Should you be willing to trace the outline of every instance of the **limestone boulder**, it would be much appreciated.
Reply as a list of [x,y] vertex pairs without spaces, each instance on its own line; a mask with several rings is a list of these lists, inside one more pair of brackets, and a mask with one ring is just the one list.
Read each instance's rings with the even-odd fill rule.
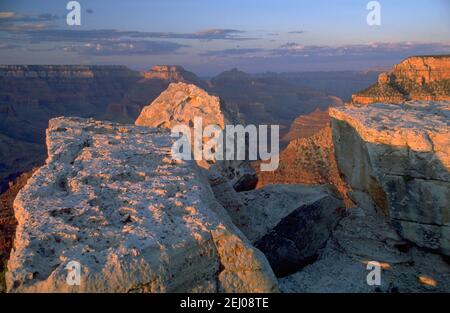
[[[268,262],[261,252],[253,247],[243,234],[234,226],[224,209],[216,200],[209,184],[193,161],[176,161],[171,158],[171,147],[173,140],[165,130],[123,125],[80,118],[58,118],[51,120],[47,132],[48,157],[44,166],[37,170],[17,196],[14,203],[15,216],[18,222],[14,245],[8,264],[6,283],[9,292],[270,292],[277,291],[277,282]],[[80,285],[67,284],[68,271],[66,267],[73,261],[80,263]]]

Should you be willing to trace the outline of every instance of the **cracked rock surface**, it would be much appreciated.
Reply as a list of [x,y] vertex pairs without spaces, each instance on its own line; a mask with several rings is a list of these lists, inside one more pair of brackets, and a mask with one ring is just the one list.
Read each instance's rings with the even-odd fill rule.
[[[170,151],[173,140],[167,131],[156,129],[75,118],[58,118],[51,120],[47,132],[48,157],[45,165],[38,170],[19,193],[14,203],[15,216],[18,222],[14,246],[8,265],[6,279],[8,292],[272,292],[278,290],[276,279],[264,255],[252,245],[231,222],[223,207],[217,202],[206,179],[200,174],[195,162],[171,160]],[[75,260],[81,264],[81,286],[68,286],[66,264]]]

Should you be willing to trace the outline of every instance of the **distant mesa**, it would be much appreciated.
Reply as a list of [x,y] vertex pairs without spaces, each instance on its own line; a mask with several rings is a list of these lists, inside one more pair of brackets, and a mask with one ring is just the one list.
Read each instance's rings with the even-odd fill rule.
[[200,79],[197,75],[184,69],[182,66],[174,65],[156,65],[148,71],[142,73],[145,79],[157,79],[166,81],[172,83],[182,82],[187,83],[191,83],[203,88],[206,87],[205,82]]
[[213,79],[212,81],[219,81],[225,79],[245,80],[250,80],[251,78],[252,77],[248,74],[236,68],[233,68],[233,69],[226,71],[223,72],[214,78]]
[[377,83],[362,91],[352,96],[352,103],[366,104],[377,103],[398,103],[410,100],[426,100],[435,101],[450,100],[450,55],[438,55],[434,56],[416,56],[408,58],[393,67],[392,71],[379,74]]
[[44,79],[59,78],[91,78],[108,77],[112,76],[117,77],[138,77],[140,73],[130,70],[126,66],[116,65],[109,65],[105,66],[99,65],[0,65],[0,78],[40,78]]

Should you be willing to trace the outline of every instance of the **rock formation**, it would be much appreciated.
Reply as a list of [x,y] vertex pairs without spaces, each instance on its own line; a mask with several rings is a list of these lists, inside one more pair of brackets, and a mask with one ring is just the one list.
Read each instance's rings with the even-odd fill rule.
[[435,101],[450,100],[450,55],[437,55],[435,56],[422,56],[410,57],[398,64],[394,66],[391,72],[380,74],[377,83],[362,91],[352,96],[352,102],[361,104],[382,103],[399,103],[410,100],[430,100]]
[[334,154],[331,126],[328,125],[313,136],[307,138],[297,139],[290,142],[287,148],[280,153],[280,163],[278,169],[272,172],[263,172],[259,171],[259,162],[253,164],[258,176],[258,181],[257,188],[273,184],[304,184],[311,185],[332,184],[337,188],[347,207],[353,206],[353,203],[347,194],[350,189],[346,183],[340,176],[336,161]]
[[[15,215],[18,221],[14,249],[9,260],[6,281],[9,292],[259,292],[277,292],[277,282],[269,265],[263,254],[252,246],[245,237],[231,222],[224,209],[215,199],[209,185],[193,161],[174,161],[170,154],[173,138],[164,130],[74,118],[58,118],[50,121],[47,133],[48,158],[45,165],[38,170],[19,193],[14,203]],[[66,266],[71,260],[81,263],[81,286],[69,286],[66,282],[67,273]]]
[[422,247],[435,250],[450,256],[450,129],[449,122],[450,102],[410,102],[395,105],[383,104],[375,104],[360,107],[352,106],[331,109],[334,145],[337,163],[340,171],[353,189],[366,192],[372,197],[375,203],[391,220],[402,237],[411,241]]
[[[43,167],[19,178],[0,199],[1,262],[8,254],[15,231],[14,247],[9,258],[6,281],[9,292],[277,292],[279,285],[282,292],[413,292],[450,290],[450,149],[450,101],[429,101],[448,99],[448,56],[410,57],[388,73],[381,74],[376,85],[354,97],[355,104],[330,108],[330,116],[314,109],[337,105],[341,100],[283,81],[289,76],[250,75],[234,70],[224,73],[201,87],[190,85],[197,77],[178,66],[159,66],[140,74],[118,67],[0,67],[0,81],[5,83],[0,89],[0,175],[10,175],[15,162],[19,172],[33,165],[26,153],[38,153],[44,144],[39,131],[46,127],[48,118],[56,113],[90,115],[126,122],[138,114],[143,104],[149,102],[133,125],[79,118],[55,118],[50,121],[46,135],[48,157]],[[278,171],[255,173],[247,161],[182,161],[171,158],[173,140],[168,130],[179,123],[193,127],[195,117],[203,118],[203,126],[242,123],[240,117],[257,124],[263,122],[289,124],[295,116],[312,112],[311,116],[298,117],[285,137],[289,144],[281,154]],[[366,281],[368,262],[378,261],[383,270],[381,287],[369,286]],[[72,260],[81,264],[81,286],[67,285],[68,265]],[[19,95],[13,88],[30,88],[37,97]],[[77,92],[65,96],[71,83],[78,81]],[[207,92],[205,88],[230,100],[230,104]],[[10,215],[13,197],[15,218]],[[0,292],[2,287],[2,269],[0,263]],[[404,99],[427,99],[405,103]],[[116,81],[109,86],[103,85],[111,79]],[[372,103],[380,100],[396,104]],[[166,90],[154,100],[159,91]]]
[[283,276],[295,272],[316,258],[320,250],[326,243],[333,229],[339,221],[341,212],[344,204],[335,191],[331,186],[278,185],[270,185],[260,189],[242,193],[244,204],[244,209],[240,210],[239,214],[246,217],[249,223],[241,228],[244,233],[267,257],[276,275]]
[[[395,230],[381,213],[376,211],[375,206],[367,194],[360,192],[352,192],[351,197],[358,207],[349,209],[333,231],[325,247],[316,261],[295,274],[279,279],[281,292],[298,292],[303,293],[322,292],[381,293],[409,293],[448,292],[450,288],[450,275],[449,266],[442,256],[422,250],[400,238]],[[376,262],[381,268],[381,274],[380,286],[370,286],[367,282],[367,276],[372,268],[367,269],[368,262]]]
[[162,80],[171,83],[178,83],[180,82],[194,84],[199,87],[206,88],[207,84],[199,78],[193,73],[185,70],[183,67],[174,65],[159,65],[152,67],[150,71],[143,72],[144,79],[153,79]]
[[[195,118],[202,118],[203,128],[209,125],[216,125],[223,129],[228,125],[235,125],[239,123],[238,119],[235,115],[220,98],[210,95],[202,89],[192,84],[178,83],[171,85],[153,102],[142,110],[141,114],[136,121],[136,125],[152,127],[160,127],[170,129],[177,125],[186,125],[193,129]],[[248,162],[228,160],[226,161],[219,161],[215,163],[224,176],[230,179],[234,188],[239,191],[252,189],[256,186],[257,178],[255,173]],[[208,169],[212,166],[210,162],[199,160],[198,162],[200,166]]]

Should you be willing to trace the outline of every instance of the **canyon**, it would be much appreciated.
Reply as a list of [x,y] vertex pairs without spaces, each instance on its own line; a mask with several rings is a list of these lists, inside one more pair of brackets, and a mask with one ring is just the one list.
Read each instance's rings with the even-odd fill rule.
[[[448,56],[410,57],[394,67],[390,74],[381,74],[368,97],[366,91],[353,95],[351,103],[343,104],[340,99],[284,81],[283,75],[249,75],[234,69],[195,87],[194,77],[178,67],[158,67],[137,77],[125,75],[124,81],[133,80],[125,95],[118,95],[116,109],[126,107],[141,96],[133,110],[125,110],[134,124],[105,120],[104,110],[93,117],[58,117],[50,119],[44,139],[48,152],[44,165],[18,179],[2,197],[3,210],[12,213],[5,220],[9,231],[4,250],[6,256],[14,238],[5,276],[7,292],[49,291],[69,292],[448,292],[450,288],[450,184],[449,171],[450,165]],[[169,129],[178,122],[192,128],[192,117],[197,114],[216,124],[270,122],[285,125],[284,140],[287,147],[280,154],[280,167],[274,172],[258,172],[259,161],[212,162],[178,160],[171,157],[173,141]],[[81,286],[70,286],[65,283],[67,263],[74,260],[82,264]],[[367,264],[374,261],[382,267],[381,286],[369,286],[366,282]],[[164,89],[154,98],[142,102],[146,88],[154,83]],[[401,97],[386,95],[385,89],[402,87]],[[90,76],[82,70],[81,77]]]
[[[236,113],[246,124],[281,124],[282,135],[288,131],[292,122],[298,115],[311,113],[318,108],[326,109],[332,104],[341,102],[335,97],[327,96],[329,83],[319,91],[311,87],[302,87],[303,83],[310,82],[309,77],[315,77],[314,73],[304,75],[297,81],[296,77],[288,80],[281,76],[270,74],[260,77],[235,70],[223,73],[211,79],[203,79],[179,66],[156,66],[147,71],[137,72],[122,66],[52,65],[1,65],[0,73],[0,193],[6,190],[9,182],[14,180],[17,176],[44,162],[46,153],[45,134],[49,119],[60,116],[72,116],[87,117],[124,123],[133,123],[139,115],[143,107],[155,100],[173,82],[191,83],[225,100],[230,110]],[[329,73],[329,77],[335,77],[346,83],[349,89],[355,92],[359,89],[360,72],[349,72],[340,74]],[[327,74],[322,73],[320,81],[325,80]],[[374,79],[371,75],[366,80]]]

